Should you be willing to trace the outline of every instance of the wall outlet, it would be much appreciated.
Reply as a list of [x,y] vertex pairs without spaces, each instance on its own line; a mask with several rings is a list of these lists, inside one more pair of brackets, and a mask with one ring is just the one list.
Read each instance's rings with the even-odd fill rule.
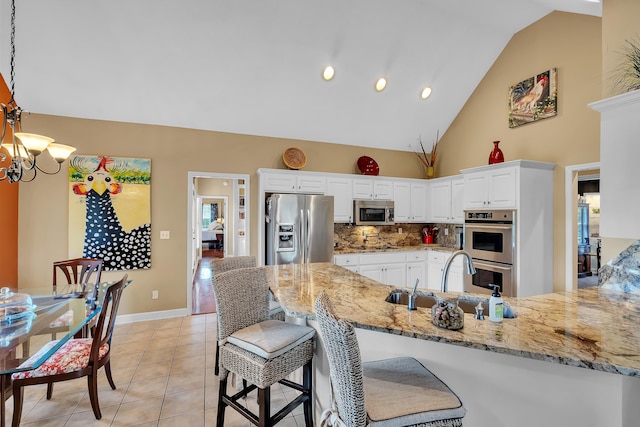
[[153,290],[152,293],[152,300],[157,300],[159,296],[158,291],[159,290]]
[[400,226],[398,229],[398,234],[402,234],[402,229]]
[[170,231],[160,231],[160,239],[170,239]]
[[445,228],[444,231],[445,236],[447,236],[449,233],[449,229],[447,228]]

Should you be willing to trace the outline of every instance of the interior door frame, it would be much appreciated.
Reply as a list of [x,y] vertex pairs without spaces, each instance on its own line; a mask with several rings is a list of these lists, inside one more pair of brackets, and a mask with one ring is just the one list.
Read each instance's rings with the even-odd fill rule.
[[565,242],[565,291],[571,291],[577,289],[577,193],[578,172],[588,170],[600,169],[600,162],[582,164],[565,166],[565,229],[566,233]]
[[[249,202],[250,198],[250,175],[246,174],[224,173],[189,171],[187,175],[187,193],[189,199],[187,205],[187,266],[186,291],[187,313],[192,313],[192,293],[194,274],[196,269],[192,267],[194,263],[194,256],[196,256],[198,231],[194,228],[198,226],[197,211],[197,197],[195,189],[195,178],[211,178],[235,180],[242,179],[246,183],[245,194],[245,213],[246,217],[245,234],[247,240],[247,244],[250,245],[250,206]],[[250,252],[250,247],[247,247],[247,252]]]

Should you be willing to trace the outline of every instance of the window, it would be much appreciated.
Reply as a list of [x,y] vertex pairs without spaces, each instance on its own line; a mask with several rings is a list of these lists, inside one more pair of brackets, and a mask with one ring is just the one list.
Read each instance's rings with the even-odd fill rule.
[[202,208],[202,229],[207,230],[212,222],[216,221],[218,217],[218,203],[203,203]]

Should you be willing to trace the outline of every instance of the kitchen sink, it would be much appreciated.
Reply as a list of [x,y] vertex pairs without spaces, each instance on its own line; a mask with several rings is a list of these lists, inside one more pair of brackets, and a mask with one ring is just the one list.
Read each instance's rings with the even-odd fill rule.
[[[475,314],[475,307],[480,303],[484,309],[484,315],[487,320],[489,316],[489,302],[488,298],[465,296],[467,295],[458,298],[458,305],[466,313]],[[426,293],[418,291],[416,294],[416,307],[430,308],[437,303],[438,297],[432,293]],[[409,293],[406,291],[394,290],[386,297],[385,301],[393,304],[408,305]],[[518,317],[513,310],[506,302],[504,305],[504,317],[505,319]]]

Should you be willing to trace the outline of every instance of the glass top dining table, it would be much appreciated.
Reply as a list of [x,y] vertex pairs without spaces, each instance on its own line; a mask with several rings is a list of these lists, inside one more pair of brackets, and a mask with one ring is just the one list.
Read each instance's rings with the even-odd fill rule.
[[[7,375],[17,372],[37,368],[68,340],[80,332],[100,311],[100,307],[91,308],[91,301],[87,301],[83,293],[72,294],[51,295],[49,287],[49,294],[34,294],[40,290],[23,290],[19,292],[36,291],[30,294],[32,302],[35,307],[32,315],[28,315],[10,322],[0,321],[0,375]],[[38,351],[46,344],[55,339],[59,340],[56,345],[29,366],[20,367],[21,364]],[[55,321],[63,316],[64,321]]]

